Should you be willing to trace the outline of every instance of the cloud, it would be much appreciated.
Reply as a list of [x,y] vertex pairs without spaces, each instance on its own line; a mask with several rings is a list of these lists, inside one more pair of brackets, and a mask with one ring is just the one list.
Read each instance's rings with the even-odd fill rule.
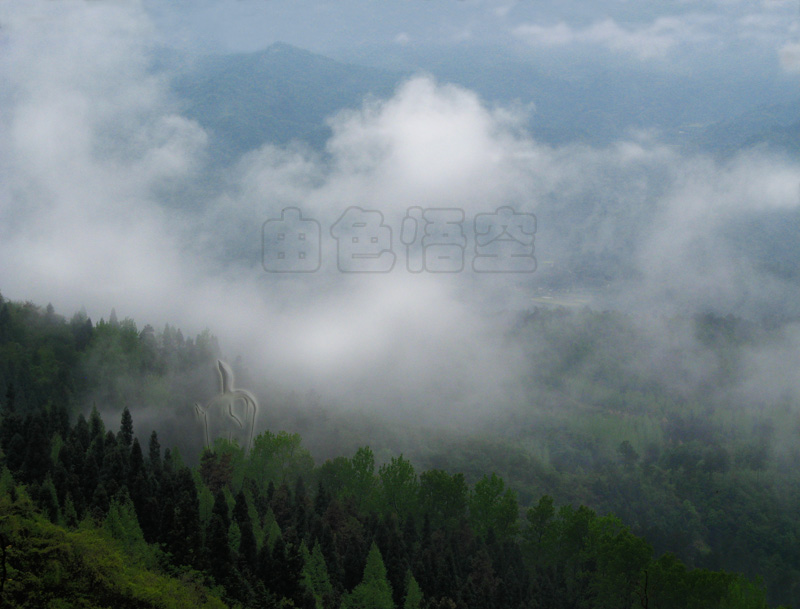
[[[392,95],[330,118],[332,135],[324,152],[268,144],[242,158],[209,193],[195,185],[205,171],[207,135],[199,125],[182,116],[164,78],[148,70],[148,54],[158,39],[139,5],[60,2],[57,17],[42,11],[51,4],[3,5],[0,79],[8,85],[0,94],[0,287],[6,297],[54,303],[62,312],[86,306],[95,320],[112,309],[143,323],[178,325],[191,334],[207,326],[220,336],[227,356],[243,354],[261,379],[288,388],[314,389],[332,403],[449,423],[492,412],[524,401],[528,367],[524,346],[513,339],[513,313],[530,307],[537,288],[590,288],[599,307],[609,303],[628,310],[689,311],[710,307],[748,313],[795,292],[792,284],[758,275],[753,262],[724,236],[729,221],[764,212],[796,209],[797,163],[752,152],[726,163],[680,152],[642,134],[620,136],[620,141],[601,149],[583,145],[546,146],[532,139],[524,130],[525,117],[516,110],[491,108],[472,91],[422,76],[403,82]],[[396,238],[408,207],[461,207],[469,220],[504,204],[537,216],[536,256],[554,263],[532,275],[412,274],[404,270],[405,252]],[[394,229],[397,266],[391,273],[369,276],[336,272],[336,243],[328,230],[351,204],[380,211]],[[287,207],[297,207],[323,227],[322,271],[305,275],[269,275],[261,267],[261,225]],[[526,27],[519,34],[546,46],[588,42],[646,58],[661,57],[676,45],[681,22],[665,18],[641,29],[625,29],[609,19],[584,29]]]
[[2,62],[2,76],[12,92],[4,96],[0,175],[3,186],[0,284],[5,296],[53,303],[63,312],[86,306],[95,321],[112,309],[143,323],[178,325],[193,334],[208,325],[219,335],[227,354],[244,353],[263,377],[293,386],[313,387],[346,407],[397,407],[400,412],[434,410],[430,417],[476,414],[492,401],[515,395],[521,362],[518,352],[505,347],[501,324],[484,320],[476,303],[461,299],[453,278],[409,275],[399,264],[397,275],[352,278],[333,271],[337,253],[328,235],[325,271],[311,277],[268,276],[260,266],[260,226],[286,206],[297,205],[329,228],[349,204],[382,210],[391,223],[400,220],[408,206],[471,206],[485,212],[510,199],[530,205],[516,153],[528,145],[512,112],[487,110],[473,93],[420,78],[407,82],[392,99],[367,103],[361,110],[332,118],[333,135],[325,159],[307,150],[267,146],[243,159],[214,194],[205,193],[182,208],[203,168],[207,136],[197,124],[182,117],[164,79],[147,71],[147,55],[155,40],[145,15],[134,5],[69,4],[58,20],[34,20],[36,5],[13,10],[14,27],[3,33],[12,52]]
[[60,4],[52,14],[37,15],[38,3],[24,7],[4,7],[12,13],[2,15],[7,52],[0,67],[7,87],[2,131],[4,155],[0,170],[4,184],[0,246],[7,271],[3,277],[3,289],[8,293],[46,301],[48,290],[56,300],[65,296],[69,307],[77,308],[94,294],[103,307],[122,297],[141,300],[141,295],[180,283],[179,252],[174,246],[163,212],[153,200],[151,190],[166,182],[190,179],[207,136],[197,125],[177,114],[160,79],[147,72],[146,47],[139,41],[152,35],[146,17],[135,8],[116,4]]
[[516,37],[533,46],[546,47],[559,47],[573,45],[587,45],[604,47],[614,52],[633,56],[641,60],[650,60],[664,58],[678,46],[688,43],[696,43],[707,39],[709,35],[705,31],[709,22],[715,20],[711,17],[698,15],[660,16],[650,23],[625,26],[621,25],[613,18],[607,18],[582,28],[576,28],[564,22],[560,22],[554,25],[542,25],[534,23],[522,24],[513,28],[512,32]]

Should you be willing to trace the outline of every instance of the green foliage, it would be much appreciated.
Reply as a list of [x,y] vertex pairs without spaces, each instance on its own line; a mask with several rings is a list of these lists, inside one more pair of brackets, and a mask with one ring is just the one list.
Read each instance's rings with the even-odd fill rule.
[[485,535],[490,529],[501,539],[506,539],[514,535],[518,529],[519,509],[515,493],[510,489],[506,489],[504,481],[494,473],[486,475],[475,484],[469,499],[469,510],[471,521],[476,532],[481,535]]
[[373,451],[368,447],[360,447],[351,459],[340,457],[327,461],[320,469],[319,478],[323,485],[341,499],[350,498],[362,509],[375,506],[378,501],[378,488],[375,473],[375,460]]
[[[224,609],[225,605],[199,585],[195,577],[188,573],[179,579],[167,577],[144,569],[119,546],[92,527],[69,531],[47,521],[37,514],[26,493],[20,489],[13,500],[7,495],[0,496],[0,532],[5,550],[3,557],[6,578],[2,590],[3,606],[21,608],[74,606],[87,608],[118,607],[177,609],[191,606],[206,609]],[[118,530],[117,525],[110,525],[112,529]]]
[[253,445],[249,453],[245,469],[246,476],[256,482],[259,487],[265,488],[271,482],[276,485],[294,479],[299,476],[308,477],[313,469],[314,463],[310,453],[302,446],[300,436],[282,431],[275,434],[269,431],[265,431],[254,438]]
[[466,515],[469,491],[463,474],[450,474],[441,470],[427,470],[420,475],[419,503],[421,511],[431,519],[431,523],[437,527],[452,527]]
[[312,552],[309,552],[305,544],[300,547],[304,562],[302,581],[304,586],[313,596],[316,609],[322,609],[326,606],[325,601],[330,602],[334,594],[334,590],[329,578],[327,567],[319,543],[315,544]]
[[423,601],[423,594],[416,580],[409,570],[407,577],[407,583],[406,592],[403,609],[420,609]]
[[392,597],[392,590],[386,576],[386,570],[380,552],[374,542],[369,551],[362,581],[354,590],[343,598],[342,609],[394,609],[394,603]]
[[103,531],[113,539],[119,542],[124,552],[138,564],[147,568],[152,568],[156,566],[156,558],[155,554],[145,541],[133,504],[127,494],[123,494],[112,501],[108,513],[103,523]]
[[403,517],[407,517],[416,513],[418,501],[419,483],[413,465],[401,455],[397,458],[392,457],[390,463],[382,465],[379,469],[379,490],[382,508],[386,512],[394,512]]
[[[538,352],[529,387],[535,409],[518,411],[465,439],[430,431],[419,454],[391,458],[376,470],[374,451],[363,446],[351,458],[335,457],[317,468],[298,434],[264,432],[246,457],[238,445],[219,440],[191,472],[175,449],[162,454],[154,431],[147,460],[142,455],[126,403],[174,407],[174,395],[191,396],[199,387],[185,388],[186,372],[206,365],[218,347],[208,331],[193,343],[168,326],[160,334],[147,327],[140,333],[131,319],[94,325],[83,315],[67,324],[51,311],[0,301],[0,498],[0,546],[8,572],[0,587],[9,606],[190,606],[219,603],[217,595],[241,607],[421,606],[478,608],[545,606],[603,607],[764,608],[765,586],[748,578],[763,573],[771,599],[800,600],[796,563],[800,527],[794,516],[800,508],[794,442],[798,416],[790,398],[769,416],[730,405],[712,389],[730,384],[742,367],[741,348],[775,335],[732,319],[704,316],[678,327],[692,331],[711,371],[701,390],[675,389],[646,376],[638,356],[652,348],[628,316],[587,311],[535,313],[519,329]],[[108,432],[96,408],[70,428],[68,413],[90,390],[101,408],[123,412],[119,433]],[[519,536],[519,504],[530,506]]]
[[233,455],[232,451],[220,452],[219,453],[208,449],[204,449],[200,461],[200,476],[204,484],[214,495],[226,488],[230,488],[233,478],[233,466],[232,462]]

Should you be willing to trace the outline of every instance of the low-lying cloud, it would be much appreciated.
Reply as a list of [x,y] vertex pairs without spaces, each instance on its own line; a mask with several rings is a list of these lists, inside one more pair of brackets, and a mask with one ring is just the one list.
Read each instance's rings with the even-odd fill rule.
[[[421,76],[400,84],[391,99],[366,100],[361,108],[331,117],[332,136],[322,154],[298,145],[279,147],[268,144],[242,158],[211,193],[195,187],[206,170],[208,136],[200,125],[183,117],[164,77],[148,70],[148,53],[156,42],[146,16],[136,5],[62,3],[54,14],[43,14],[34,2],[2,11],[0,78],[8,85],[0,97],[0,288],[6,297],[54,303],[62,313],[86,307],[95,321],[112,309],[143,323],[178,325],[193,333],[207,326],[219,335],[227,357],[244,356],[251,371],[279,387],[318,391],[329,403],[451,422],[522,402],[529,363],[511,331],[514,313],[533,307],[533,297],[547,291],[583,291],[598,306],[671,314],[708,309],[749,315],[796,297],[795,283],[766,273],[733,243],[725,229],[736,219],[767,210],[797,210],[798,161],[751,151],[726,162],[680,152],[647,133],[629,134],[602,150],[582,145],[546,146],[528,136],[519,110],[488,107],[474,92]],[[463,209],[467,256],[473,253],[472,219],[504,205],[538,217],[536,274],[408,273],[398,235],[408,207]],[[349,206],[380,211],[394,231],[395,268],[387,274],[345,274],[336,269],[336,244],[328,230]],[[261,226],[293,206],[322,225],[322,269],[312,274],[268,274],[261,267]],[[583,39],[655,58],[670,49],[680,24],[666,18],[643,30],[626,30],[609,20],[577,32],[562,25],[547,31],[529,26],[519,34],[554,44]]]

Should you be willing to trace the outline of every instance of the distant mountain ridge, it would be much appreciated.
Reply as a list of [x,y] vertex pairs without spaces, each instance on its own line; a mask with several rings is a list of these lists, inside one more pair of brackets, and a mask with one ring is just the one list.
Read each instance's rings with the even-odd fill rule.
[[[601,146],[625,136],[630,128],[656,127],[668,142],[728,154],[742,148],[762,145],[800,153],[800,98],[792,101],[790,89],[772,82],[767,74],[753,83],[735,79],[720,87],[710,86],[705,77],[681,78],[643,71],[614,71],[586,66],[561,73],[532,59],[526,61],[497,49],[471,49],[458,54],[419,53],[405,62],[396,62],[392,68],[355,64],[366,57],[334,59],[284,43],[276,43],[258,52],[207,56],[190,67],[173,66],[173,91],[181,101],[183,114],[197,121],[210,134],[212,159],[224,165],[268,142],[279,145],[298,140],[321,150],[332,133],[326,120],[343,109],[360,107],[366,97],[388,98],[403,80],[424,70],[442,81],[473,89],[487,104],[533,104],[528,129],[534,138],[552,144],[579,141]],[[771,96],[781,103],[765,103]]]
[[276,43],[262,51],[246,54],[210,56],[173,80],[173,90],[183,101],[185,115],[199,122],[211,135],[212,147],[223,160],[230,160],[265,143],[285,144],[293,140],[301,140],[321,147],[332,133],[324,120],[342,109],[360,106],[366,95],[389,96],[404,75],[386,70],[345,64],[283,43]]
[[703,147],[726,154],[734,153],[740,149],[760,146],[792,153],[800,153],[800,98],[791,102],[779,104],[763,105],[740,115],[734,119],[718,122],[707,127],[698,135],[698,144]]

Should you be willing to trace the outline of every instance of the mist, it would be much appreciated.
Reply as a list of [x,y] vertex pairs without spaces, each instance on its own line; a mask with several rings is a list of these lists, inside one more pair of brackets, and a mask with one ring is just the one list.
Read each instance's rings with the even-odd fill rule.
[[[531,404],[531,353],[545,346],[527,344],[517,331],[520,317],[549,298],[568,306],[618,310],[632,316],[652,352],[636,365],[676,387],[700,386],[714,362],[687,325],[668,322],[706,312],[788,324],[777,342],[746,353],[746,375],[728,395],[796,396],[798,389],[784,361],[799,347],[797,270],[770,266],[770,233],[743,244],[748,228],[776,215],[791,221],[799,211],[800,162],[788,153],[749,148],[728,159],[668,144],[657,130],[624,132],[608,146],[546,144],[531,137],[527,121],[536,120],[535,106],[491,104],[474,92],[421,73],[399,82],[393,94],[329,116],[332,135],[321,152],[299,142],[282,147],[266,143],[224,170],[211,166],[210,132],[184,116],[167,74],[151,70],[151,59],[163,40],[151,16],[140,3],[30,3],[0,8],[0,105],[0,289],[7,298],[54,304],[65,315],[84,307],[94,322],[111,312],[159,327],[169,323],[191,336],[208,327],[219,339],[224,360],[239,360],[261,401],[277,395],[316,395],[327,409],[375,414],[415,425],[467,426]],[[407,268],[400,227],[409,207],[463,209],[465,269],[458,273],[411,273]],[[536,272],[484,274],[473,271],[475,217],[504,206],[536,216]],[[394,267],[387,273],[341,273],[337,267],[337,242],[329,230],[351,205],[380,212],[393,234]],[[262,260],[262,225],[292,206],[321,225],[320,269],[313,273],[267,273]],[[674,44],[663,37],[642,49],[642,36],[606,24],[544,39],[549,44],[603,42],[620,34],[623,42],[610,47],[648,61],[666,55]],[[673,22],[659,25],[660,37],[674,34]],[[530,26],[515,35],[529,37],[542,32]]]

